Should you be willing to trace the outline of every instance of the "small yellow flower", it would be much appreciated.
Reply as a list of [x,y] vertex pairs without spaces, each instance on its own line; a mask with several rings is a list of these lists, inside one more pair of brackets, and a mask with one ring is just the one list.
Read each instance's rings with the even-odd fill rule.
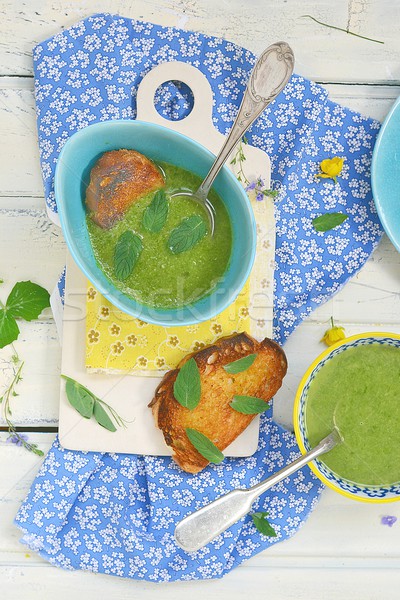
[[99,338],[100,334],[99,332],[93,329],[91,329],[88,333],[88,340],[90,344],[94,344],[99,342]]
[[116,343],[112,345],[112,351],[114,355],[120,355],[124,350],[125,349],[123,344],[119,341],[116,342]]
[[222,326],[220,324],[216,323],[212,325],[212,329],[215,334],[223,333],[222,332]]
[[156,361],[156,366],[159,368],[161,368],[165,366],[165,358],[161,357],[157,357],[155,363]]
[[90,287],[87,292],[87,296],[89,300],[94,300],[96,296],[97,292],[94,288]]
[[346,337],[344,328],[340,326],[335,326],[334,323],[333,318],[331,318],[331,327],[327,330],[325,332],[321,340],[320,341],[325,343],[327,346],[331,346],[339,341],[343,340]]
[[344,162],[344,158],[338,157],[334,157],[331,159],[327,159],[323,160],[320,164],[320,168],[322,172],[316,175],[316,177],[323,178],[330,178],[337,182],[337,176],[339,176],[342,170]]

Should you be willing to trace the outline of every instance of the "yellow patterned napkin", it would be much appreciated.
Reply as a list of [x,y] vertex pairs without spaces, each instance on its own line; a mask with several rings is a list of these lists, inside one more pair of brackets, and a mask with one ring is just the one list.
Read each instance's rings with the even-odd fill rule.
[[[109,302],[89,283],[87,290],[86,340],[86,368],[91,372],[125,373],[153,376],[174,368],[184,356],[209,344],[221,337],[242,331],[250,332],[254,337],[260,339],[271,334],[272,310],[272,284],[273,276],[275,231],[272,199],[265,198],[261,203],[251,198],[257,225],[257,247],[255,263],[250,277],[237,299],[224,311],[211,320],[191,326],[167,327],[153,325],[131,317],[115,307]],[[263,317],[258,319],[257,311]]]

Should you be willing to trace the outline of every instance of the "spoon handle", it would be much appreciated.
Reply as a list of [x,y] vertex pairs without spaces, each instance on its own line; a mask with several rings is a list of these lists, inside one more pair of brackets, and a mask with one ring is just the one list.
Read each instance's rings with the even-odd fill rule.
[[284,42],[278,42],[271,45],[260,55],[253,68],[237,115],[229,135],[215,161],[195,195],[205,200],[215,178],[231,152],[239,140],[265,108],[275,99],[285,86],[293,73],[294,63],[294,57],[293,52],[288,44]]
[[309,452],[302,456],[262,482],[248,489],[238,489],[228,493],[184,518],[175,528],[175,540],[180,547],[189,552],[195,551],[203,547],[249,512],[251,506],[257,497],[277,483],[301,468],[316,457],[332,449],[341,440],[335,429],[330,435],[325,438]]

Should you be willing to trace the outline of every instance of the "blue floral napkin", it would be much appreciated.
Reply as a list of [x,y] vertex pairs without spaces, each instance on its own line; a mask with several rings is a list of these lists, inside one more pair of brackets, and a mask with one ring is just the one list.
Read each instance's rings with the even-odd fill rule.
[[[302,524],[317,501],[322,487],[307,467],[275,486],[254,505],[254,510],[266,510],[277,535],[274,539],[258,533],[249,515],[202,550],[189,554],[179,549],[172,538],[175,525],[183,516],[229,490],[254,484],[296,458],[299,452],[293,435],[273,422],[271,411],[262,417],[258,451],[252,458],[226,459],[222,465],[211,465],[197,476],[186,474],[168,458],[66,451],[55,441],[14,521],[24,532],[22,541],[55,565],[153,581],[189,580],[219,577],[263,549],[291,536]],[[295,74],[283,92],[250,129],[248,142],[265,150],[271,156],[273,188],[280,191],[276,202],[277,229],[274,337],[280,344],[315,307],[323,303],[362,267],[381,237],[381,230],[373,204],[370,186],[371,154],[379,124],[330,101],[323,88]],[[138,83],[149,70],[160,62],[179,59],[194,65],[206,75],[214,92],[213,121],[222,134],[229,131],[255,57],[248,51],[222,39],[105,14],[87,18],[34,48],[35,84],[40,152],[47,207],[50,217],[57,222],[57,209],[54,197],[53,179],[58,153],[71,134],[95,121],[136,118],[135,95]],[[191,97],[185,88],[174,83],[158,91],[157,108],[172,119],[189,113]],[[346,157],[339,183],[316,179],[320,161],[336,155]],[[311,222],[315,216],[334,211],[347,213],[348,219],[339,227],[327,233],[316,233]],[[64,279],[60,278],[58,298],[63,299]]]

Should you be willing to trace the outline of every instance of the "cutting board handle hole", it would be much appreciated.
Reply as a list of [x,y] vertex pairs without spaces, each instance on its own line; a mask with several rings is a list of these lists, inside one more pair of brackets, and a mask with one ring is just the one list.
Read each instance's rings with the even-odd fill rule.
[[179,121],[184,119],[192,112],[194,105],[194,96],[190,87],[184,82],[176,80],[170,80],[164,82],[156,89],[153,101],[154,101],[155,108],[160,116],[171,121]]

